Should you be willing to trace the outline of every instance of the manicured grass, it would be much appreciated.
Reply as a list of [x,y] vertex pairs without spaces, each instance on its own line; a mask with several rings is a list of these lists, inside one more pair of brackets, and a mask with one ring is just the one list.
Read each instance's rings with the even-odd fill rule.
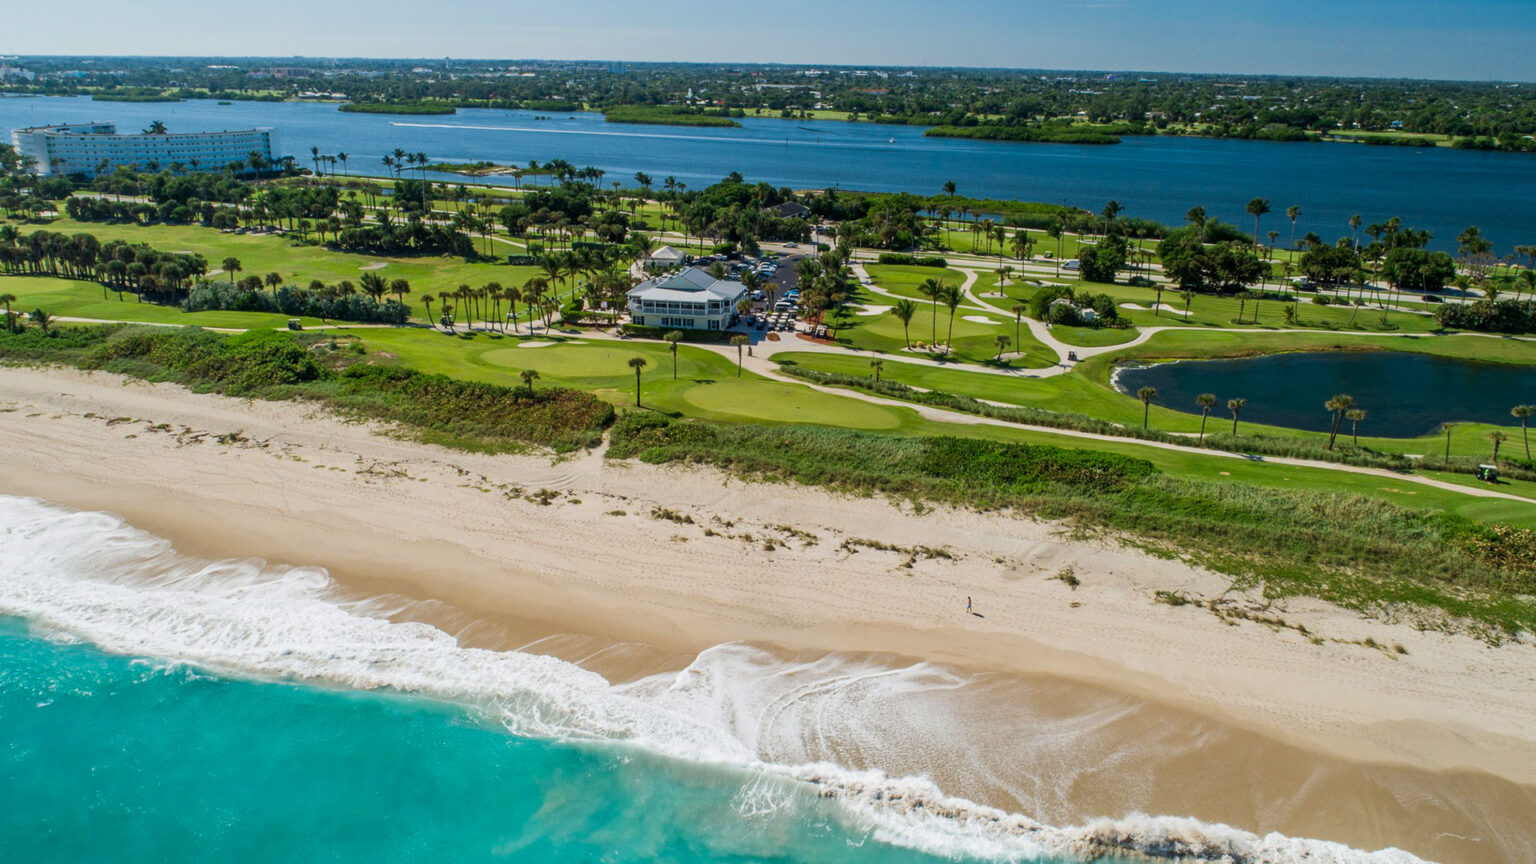
[[[991,401],[1085,414],[1128,426],[1140,426],[1143,406],[1134,398],[1111,387],[1109,377],[1114,366],[1126,360],[1229,356],[1302,350],[1330,350],[1340,346],[1362,346],[1391,350],[1432,353],[1444,356],[1536,364],[1536,343],[1468,336],[1414,337],[1337,337],[1315,334],[1247,334],[1197,331],[1165,331],[1140,346],[1087,359],[1069,374],[1037,379],[967,371],[963,367],[937,368],[889,360],[881,376],[912,386]],[[870,375],[867,360],[818,353],[798,352],[775,355],[777,359],[791,359],[808,369],[852,375]],[[1444,437],[1433,435],[1416,438],[1384,438],[1361,436],[1361,445],[1378,450],[1440,456],[1444,451]],[[1150,412],[1151,426],[1164,431],[1194,433],[1200,429],[1200,418],[1192,405],[1187,412],[1154,402]],[[1488,452],[1487,434],[1494,426],[1467,423],[1453,428],[1452,456],[1484,457]],[[1244,422],[1240,428],[1246,433],[1274,435],[1316,442],[1326,441],[1326,434]],[[1509,436],[1504,453],[1520,453],[1523,446],[1518,425],[1512,421],[1502,428]],[[1208,431],[1230,428],[1230,416],[1220,407],[1211,416]]]
[[749,372],[738,378],[735,362],[711,351],[688,345],[679,346],[677,379],[672,378],[672,355],[665,344],[635,340],[620,342],[560,337],[557,344],[529,348],[523,345],[554,341],[547,338],[501,337],[481,332],[471,339],[420,329],[355,330],[373,352],[385,352],[418,369],[465,379],[513,386],[521,370],[537,369],[540,383],[587,390],[621,408],[634,405],[635,377],[627,362],[638,355],[649,361],[642,373],[642,405],[647,409],[694,418],[738,422],[805,423],[884,431],[909,429],[920,420],[908,409],[875,405],[819,392],[805,386],[774,381]]
[[919,290],[919,286],[928,279],[937,279],[946,284],[958,287],[964,282],[965,274],[960,270],[910,265],[891,265],[869,264],[864,266],[875,285],[895,295],[921,301],[928,302],[928,298]]
[[410,282],[413,293],[405,298],[418,318],[425,316],[418,298],[424,293],[437,294],[455,289],[461,283],[478,287],[494,280],[504,285],[521,284],[539,271],[532,267],[519,267],[493,262],[470,263],[457,258],[439,256],[417,258],[362,255],[331,251],[321,247],[296,245],[288,238],[264,235],[237,235],[199,226],[152,225],[148,226],[84,223],[62,218],[43,225],[23,226],[23,232],[40,229],[69,234],[80,232],[93,234],[103,242],[114,240],[148,244],[161,251],[199,253],[207,260],[210,270],[218,269],[226,256],[239,257],[243,269],[239,276],[277,272],[294,284],[303,285],[316,279],[332,284],[345,278],[357,283],[367,267],[381,263],[386,266],[372,270],[387,279],[404,278]]
[[[964,320],[966,315],[982,317],[983,313],[973,308],[962,307],[956,311],[953,322],[953,352],[935,355],[955,362],[994,365],[998,350],[995,340],[999,334],[1014,339],[1013,318],[995,314],[984,315],[994,323],[986,324]],[[904,325],[889,311],[873,316],[850,316],[846,319],[848,326],[837,331],[838,340],[853,347],[886,353],[912,355],[905,348]],[[940,306],[936,318],[930,303],[920,303],[910,325],[910,335],[914,345],[929,345],[936,328],[938,344],[946,345],[950,332],[950,316],[946,307]],[[1024,357],[1008,359],[1005,365],[1022,368],[1042,368],[1056,363],[1056,356],[1031,336],[1027,329],[1020,328],[1020,344],[1010,344],[1007,350],[1013,352],[1024,349]],[[929,356],[927,351],[919,351],[920,356]]]
[[[42,277],[22,277],[0,276],[0,293],[15,294],[19,299],[11,305],[14,312],[26,313],[39,308],[55,316],[85,318],[107,321],[124,321],[236,329],[286,329],[288,316],[270,313],[225,311],[184,312],[177,307],[138,302],[133,294],[110,292],[103,298],[101,285],[91,282]],[[305,328],[321,326],[319,319],[302,318]]]

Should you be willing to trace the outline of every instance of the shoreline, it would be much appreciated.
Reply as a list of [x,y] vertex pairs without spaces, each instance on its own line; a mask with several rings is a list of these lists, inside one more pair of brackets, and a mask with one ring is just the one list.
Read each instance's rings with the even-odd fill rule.
[[[939,508],[918,515],[911,507],[782,485],[746,484],[713,471],[607,462],[593,453],[562,460],[460,453],[384,437],[301,404],[241,401],[94,373],[6,367],[0,370],[0,494],[29,495],[78,509],[111,511],[195,557],[248,557],[329,569],[336,582],[358,597],[387,593],[442,605],[421,617],[479,647],[527,648],[577,661],[619,682],[679,667],[700,652],[729,641],[765,644],[791,655],[854,654],[937,662],[975,675],[1115,694],[1146,703],[1154,717],[1227,728],[1235,753],[1302,754],[1329,770],[1439,775],[1453,789],[1479,788],[1508,807],[1536,798],[1536,664],[1530,643],[1492,648],[1469,637],[1419,632],[1303,599],[1264,605],[1239,596],[1235,608],[1282,617],[1332,641],[1316,646],[1294,632],[1153,602],[1154,590],[1174,590],[1213,599],[1227,591],[1224,579],[1128,548],[1064,535],[1058,525]],[[1401,655],[1341,642],[1368,638],[1408,650]],[[1382,826],[1336,826],[1314,815],[1324,838],[1328,831],[1383,831]],[[967,595],[974,598],[982,619],[964,614]],[[1213,766],[1184,766],[1192,780]],[[918,553],[918,547],[945,550],[949,558]],[[1159,792],[1146,807],[1178,800]],[[1070,568],[1082,585],[1056,578]],[[1233,823],[1261,834],[1271,826]]]

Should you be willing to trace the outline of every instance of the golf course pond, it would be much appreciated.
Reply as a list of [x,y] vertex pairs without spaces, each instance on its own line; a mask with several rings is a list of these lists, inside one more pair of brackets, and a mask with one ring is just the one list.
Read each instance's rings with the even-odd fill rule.
[[1219,401],[1211,416],[1231,419],[1225,407],[1229,398],[1245,398],[1242,421],[1326,433],[1332,417],[1323,404],[1336,394],[1349,394],[1367,415],[1360,425],[1360,434],[1378,437],[1414,437],[1432,433],[1446,422],[1511,423],[1510,409],[1517,404],[1536,403],[1536,366],[1487,363],[1418,353],[1374,351],[1285,353],[1229,359],[1189,360],[1125,365],[1116,370],[1112,380],[1119,390],[1133,397],[1141,387],[1153,387],[1159,392],[1153,404],[1195,414],[1201,413],[1196,400],[1201,393],[1213,393]]

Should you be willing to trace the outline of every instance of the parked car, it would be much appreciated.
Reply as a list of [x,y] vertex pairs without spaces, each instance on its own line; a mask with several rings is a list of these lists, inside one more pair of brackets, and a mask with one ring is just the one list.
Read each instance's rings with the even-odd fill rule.
[[782,244],[784,248],[799,248],[796,242],[790,241],[792,242],[786,242]]
[[1077,259],[1071,259],[1062,263],[1062,269],[1072,271],[1076,271],[1080,269],[1080,261]]

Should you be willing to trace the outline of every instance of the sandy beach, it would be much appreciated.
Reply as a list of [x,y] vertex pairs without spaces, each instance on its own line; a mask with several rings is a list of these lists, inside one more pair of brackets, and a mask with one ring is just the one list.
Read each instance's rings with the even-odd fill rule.
[[[235,400],[103,374],[0,367],[0,494],[36,496],[72,508],[112,511],[190,554],[322,566],[358,596],[396,594],[419,602],[407,611],[479,645],[555,652],[618,680],[685,666],[701,651],[728,642],[752,642],[790,659],[841,653],[895,666],[926,660],[962,674],[940,737],[915,748],[910,727],[870,733],[869,740],[803,744],[806,756],[934,777],[947,791],[1056,822],[1140,812],[1192,816],[1256,831],[1329,839],[1367,850],[1396,845],[1433,861],[1497,862],[1536,855],[1536,650],[1529,640],[1495,647],[1468,636],[1429,632],[1300,599],[1272,604],[1228,590],[1224,577],[1036,520],[842,496],[779,484],[747,484],[710,470],[613,463],[591,453],[564,458],[474,455],[403,441],[302,405]],[[1158,590],[1225,602],[1226,610],[1285,621],[1285,628],[1154,600]],[[1021,738],[1029,728],[1010,708],[1028,703],[1031,721],[1074,730],[1060,747]]]

